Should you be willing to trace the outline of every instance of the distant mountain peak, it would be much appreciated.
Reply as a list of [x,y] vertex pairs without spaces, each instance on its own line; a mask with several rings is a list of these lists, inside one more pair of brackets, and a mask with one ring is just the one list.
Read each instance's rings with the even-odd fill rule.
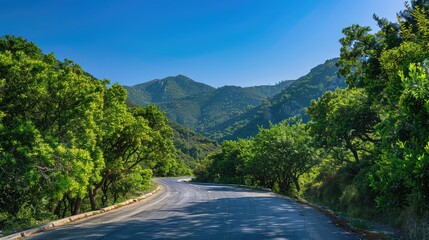
[[156,79],[143,83],[135,85],[131,87],[127,87],[130,97],[133,101],[139,105],[146,105],[150,103],[158,103],[171,101],[179,98],[183,98],[192,95],[202,92],[211,92],[215,90],[215,88],[210,86],[193,80],[185,75],[180,74],[176,76],[169,76],[162,79]]
[[175,77],[181,79],[185,79],[194,81],[194,80],[190,78],[185,75],[181,74],[179,74]]
[[[203,84],[204,83],[200,83],[182,74],[178,74],[180,75],[172,76],[168,76],[164,78],[160,79],[154,79],[143,83],[137,84],[131,87],[141,88],[145,88],[147,86],[149,86],[157,83],[161,83],[165,84],[167,82],[190,82],[199,84]],[[206,85],[205,83],[204,85]]]

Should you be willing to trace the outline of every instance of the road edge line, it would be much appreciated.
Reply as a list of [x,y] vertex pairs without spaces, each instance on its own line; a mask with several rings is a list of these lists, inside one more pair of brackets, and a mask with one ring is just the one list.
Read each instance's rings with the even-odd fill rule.
[[93,211],[91,211],[67,217],[62,219],[56,220],[40,226],[12,234],[4,237],[0,237],[0,240],[11,240],[22,239],[48,230],[74,222],[92,217],[100,213],[104,213],[124,207],[141,201],[151,197],[165,189],[159,184],[156,189],[148,193],[142,195],[136,198],[129,199],[123,202]]

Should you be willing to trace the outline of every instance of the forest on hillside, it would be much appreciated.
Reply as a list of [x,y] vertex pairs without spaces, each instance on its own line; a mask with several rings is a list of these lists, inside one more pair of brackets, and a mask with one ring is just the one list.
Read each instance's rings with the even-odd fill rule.
[[310,120],[306,125],[295,117],[262,129],[252,138],[223,142],[221,151],[205,159],[194,171],[197,180],[227,183],[236,183],[269,188],[287,195],[302,197],[348,215],[383,222],[402,228],[410,239],[429,239],[429,141],[429,1],[416,0],[405,4],[405,9],[398,13],[398,22],[390,22],[374,14],[374,18],[379,28],[376,32],[367,26],[353,25],[343,29],[343,36],[340,41],[339,75],[345,78],[348,88],[329,91],[317,100],[313,100],[307,110]]
[[145,106],[151,104],[157,105],[171,121],[193,130],[205,136],[216,140],[220,143],[224,140],[230,140],[240,138],[246,138],[256,134],[259,126],[267,127],[270,123],[278,123],[287,118],[298,115],[305,121],[309,120],[304,108],[309,106],[311,100],[321,97],[324,92],[338,88],[345,88],[344,77],[337,77],[338,66],[336,66],[339,58],[332,58],[312,68],[307,74],[295,80],[281,81],[274,85],[264,85],[249,87],[225,86],[214,88],[202,83],[197,82],[183,75],[154,80],[129,87],[125,86],[128,93],[128,103],[137,106]]
[[249,87],[229,86],[224,86],[217,88],[195,81],[183,75],[179,75],[150,81],[132,86],[124,86],[128,93],[128,101],[133,104],[139,106],[145,106],[151,104],[157,105],[161,110],[165,112],[167,117],[174,122],[208,137],[214,138],[217,140],[227,132],[223,127],[219,128],[218,126],[227,124],[225,122],[237,116],[247,112],[251,109],[260,105],[262,100],[273,97],[296,81],[291,80],[287,81],[282,81],[274,85],[265,85]]

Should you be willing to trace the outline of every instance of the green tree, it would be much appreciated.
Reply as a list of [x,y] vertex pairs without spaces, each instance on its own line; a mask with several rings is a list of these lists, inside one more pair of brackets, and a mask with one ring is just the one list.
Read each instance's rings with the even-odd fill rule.
[[254,150],[255,158],[250,162],[251,173],[255,180],[262,186],[272,188],[277,185],[281,193],[291,194],[294,186],[297,191],[300,191],[299,178],[302,174],[306,173],[320,161],[316,156],[315,151],[310,145],[311,139],[304,125],[299,122],[290,126],[287,122],[283,122],[276,125],[272,125],[269,129],[260,129],[259,133],[254,138]]
[[428,16],[427,9],[429,9],[427,1],[411,1],[411,6],[406,3],[406,9],[398,14],[399,23],[392,23],[375,15],[374,18],[380,27],[379,31],[373,34],[370,28],[357,25],[353,25],[343,30],[344,37],[340,39],[341,46],[340,57],[338,64],[340,66],[339,75],[346,77],[346,81],[349,87],[359,87],[364,88],[371,100],[383,107],[394,108],[399,100],[399,96],[402,89],[401,81],[397,74],[398,71],[407,72],[410,63],[420,62],[428,57],[428,51],[427,42],[429,38],[428,30]]
[[411,64],[409,68],[409,74],[405,75],[404,73],[399,74],[402,80],[404,90],[400,96],[399,107],[397,111],[391,112],[383,123],[380,128],[384,131],[384,145],[382,157],[377,163],[376,167],[376,172],[370,176],[372,182],[372,186],[379,194],[377,200],[379,206],[389,208],[402,208],[410,205],[419,206],[419,214],[429,209],[429,160],[428,156],[429,150],[429,124],[427,120],[429,117],[429,80],[427,70],[419,64]]
[[230,183],[245,184],[247,176],[247,167],[248,163],[253,156],[252,147],[252,141],[250,140],[241,139],[236,141],[224,141],[222,145],[222,149],[220,153],[215,154],[209,157],[211,161],[211,165],[209,169],[206,169],[206,171],[214,173],[211,177],[211,180],[217,182]]
[[[309,123],[310,132],[317,146],[325,149],[341,162],[346,161],[352,161],[359,162],[363,157],[372,155],[374,151],[374,144],[380,140],[374,130],[374,126],[380,122],[377,111],[371,104],[372,103],[363,89],[349,89],[347,90],[337,90],[333,92],[327,92],[317,101],[313,100],[307,112],[311,119]],[[345,148],[350,154],[343,153]]]
[[175,159],[177,153],[172,140],[173,136],[173,130],[167,123],[167,119],[164,113],[160,111],[155,105],[150,105],[143,108],[139,107],[132,110],[135,117],[146,119],[151,131],[151,140],[146,143],[146,159],[142,166],[153,169],[155,176],[172,176],[179,166]]
[[[184,172],[189,173],[189,169],[175,161],[175,149],[172,143],[172,130],[166,123],[166,117],[154,106],[138,109],[129,109],[126,103],[127,95],[125,89],[116,83],[108,88],[108,80],[100,81],[83,71],[81,67],[69,60],[58,61],[53,54],[43,54],[37,46],[20,37],[6,36],[0,39],[0,191],[0,228],[12,221],[22,221],[26,222],[51,218],[53,213],[59,217],[78,213],[89,205],[95,210],[98,203],[105,204],[114,202],[129,193],[135,193],[148,186],[153,171],[157,174],[165,176]],[[97,195],[101,188],[103,194]]]
[[[80,208],[90,176],[96,176],[99,169],[94,167],[102,163],[102,156],[96,145],[99,129],[97,122],[100,118],[99,106],[102,104],[103,84],[84,73],[80,67],[70,61],[61,63],[56,60],[53,55],[42,55],[40,50],[32,43],[28,43],[21,38],[6,36],[0,42],[2,49],[0,53],[0,78],[3,79],[1,89],[2,95],[0,109],[6,114],[2,120],[3,124],[1,143],[3,147],[1,166],[4,174],[16,173],[17,178],[6,178],[13,182],[2,182],[2,188],[19,184],[30,186],[37,186],[37,188],[24,187],[15,192],[15,197],[19,196],[23,198],[36,195],[43,200],[38,203],[30,202],[17,202],[19,206],[40,211],[43,204],[49,209],[55,209],[64,197],[73,198],[74,206],[68,205],[72,212],[78,212]],[[16,216],[17,212],[7,212]]]

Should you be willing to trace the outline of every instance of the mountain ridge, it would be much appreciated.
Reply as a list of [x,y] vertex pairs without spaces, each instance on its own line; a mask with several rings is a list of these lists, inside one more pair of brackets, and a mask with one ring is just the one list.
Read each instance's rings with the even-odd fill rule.
[[168,118],[186,127],[202,133],[207,126],[213,126],[243,112],[247,109],[254,107],[260,104],[263,99],[274,95],[293,82],[290,80],[282,81],[275,85],[266,85],[247,87],[243,87],[230,85],[217,88],[212,87],[206,84],[197,82],[183,75],[178,75],[154,80],[132,86],[125,86],[128,92],[128,97],[129,101],[135,104],[144,106],[150,104],[156,104],[165,112]]
[[197,82],[183,75],[172,76],[161,79],[157,79],[130,87],[125,87],[128,91],[130,101],[138,105],[156,104],[164,111],[169,119],[183,126],[215,139],[222,140],[250,137],[258,132],[258,126],[267,127],[270,123],[277,123],[290,117],[297,116],[305,121],[308,119],[305,110],[311,100],[316,99],[328,90],[345,87],[344,79],[339,79],[336,73],[338,69],[336,65],[338,58],[333,58],[313,68],[305,75],[295,80],[282,81],[275,85],[266,85],[247,87],[242,87],[230,85],[215,88],[203,83]]
[[241,138],[246,138],[255,135],[258,131],[258,127],[268,127],[270,123],[278,123],[288,118],[296,116],[305,122],[309,120],[304,108],[309,106],[310,102],[322,96],[324,92],[338,88],[346,88],[344,78],[338,78],[337,73],[338,68],[336,65],[338,58],[327,60],[323,63],[311,69],[309,73],[299,78],[282,91],[253,109],[226,121],[221,124],[207,130],[208,135],[218,139],[225,140]]

